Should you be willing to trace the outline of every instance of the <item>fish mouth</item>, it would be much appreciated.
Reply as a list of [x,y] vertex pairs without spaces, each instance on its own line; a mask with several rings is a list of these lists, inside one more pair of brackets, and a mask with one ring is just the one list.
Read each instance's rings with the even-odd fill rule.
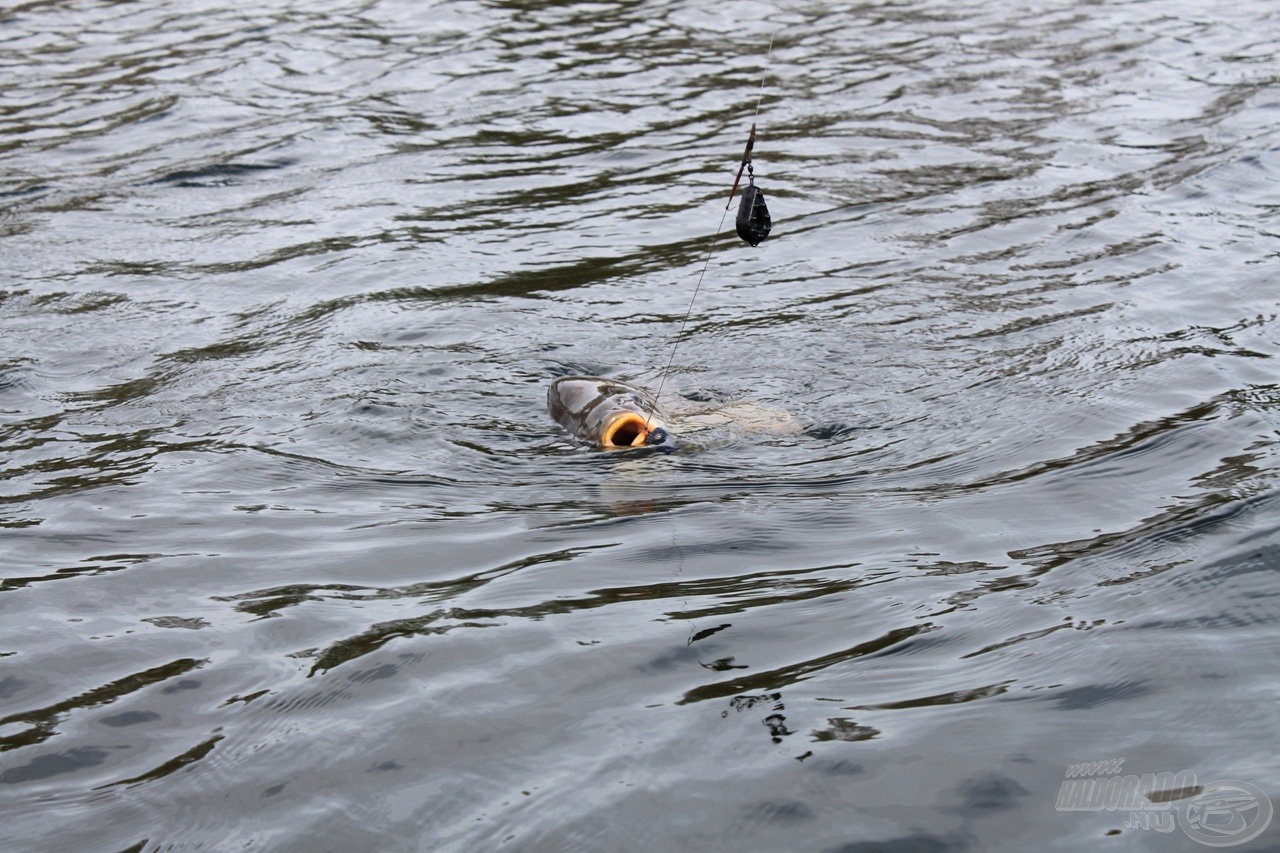
[[610,449],[645,446],[651,430],[649,419],[636,412],[621,412],[610,418],[601,430],[600,443],[603,448]]

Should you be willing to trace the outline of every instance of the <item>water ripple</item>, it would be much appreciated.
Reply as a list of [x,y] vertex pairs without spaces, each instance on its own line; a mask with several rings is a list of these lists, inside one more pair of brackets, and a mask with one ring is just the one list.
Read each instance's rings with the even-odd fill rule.
[[[1223,772],[1269,789],[1278,780],[1256,744],[1275,741],[1262,681],[1275,640],[1278,324],[1271,280],[1280,226],[1275,13],[1257,4],[908,2],[849,6],[613,0],[592,4],[358,0],[249,9],[221,4],[26,3],[7,11],[0,43],[0,522],[6,547],[0,566],[0,784],[14,797],[0,834],[11,847],[147,849],[234,844],[273,847],[601,848],[641,840],[668,847],[1010,846],[1030,832],[1063,847],[1111,832],[1113,814],[1044,821],[1068,763],[1119,757],[1137,772]],[[604,374],[656,388],[684,431],[675,454],[602,454],[580,447],[545,415],[546,383],[568,373]],[[754,171],[776,221],[771,240],[753,249],[715,232],[749,124],[758,124]],[[798,432],[768,436],[732,420],[695,432],[695,418],[750,406],[793,420]],[[933,807],[902,812],[903,790]]]

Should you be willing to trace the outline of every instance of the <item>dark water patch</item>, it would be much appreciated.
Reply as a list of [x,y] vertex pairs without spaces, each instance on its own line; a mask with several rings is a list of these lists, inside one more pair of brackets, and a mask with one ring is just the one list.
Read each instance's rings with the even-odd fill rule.
[[161,715],[155,712],[143,711],[127,711],[117,714],[103,716],[98,720],[101,724],[115,728],[130,726],[151,722],[162,719]]
[[705,639],[730,627],[730,623],[723,623],[723,624],[708,628],[696,631],[690,635],[688,642],[691,646],[695,642]]
[[165,686],[161,689],[161,693],[168,694],[178,693],[186,691],[197,690],[202,686],[202,682],[195,679],[182,679]]
[[874,841],[856,841],[828,848],[828,853],[878,853],[882,850],[886,853],[943,853],[943,851],[961,851],[974,849],[972,842],[964,837],[938,836],[927,834],[917,834]]
[[808,804],[801,801],[770,801],[747,805],[745,809],[751,823],[795,824],[800,825],[814,817],[814,813]]
[[304,603],[330,600],[362,602],[384,600],[413,599],[422,604],[457,598],[467,592],[478,590],[487,584],[510,574],[538,565],[559,564],[588,553],[595,548],[584,548],[571,551],[560,551],[526,557],[514,562],[456,579],[425,582],[390,588],[368,588],[345,584],[301,585],[282,587],[218,597],[214,600],[235,602],[236,609],[263,618],[276,615],[284,608],[297,606]]
[[210,627],[210,623],[202,618],[196,617],[166,616],[150,617],[141,620],[161,628],[180,628],[190,630],[198,630]]
[[799,575],[841,567],[825,567],[792,573],[779,573],[774,575],[772,584],[767,587],[759,575],[686,584],[688,590],[682,589],[676,594],[691,594],[701,598],[717,597],[721,603],[671,614],[672,618],[691,619],[722,617],[783,603],[793,603],[836,595],[869,585],[869,581],[854,578],[840,579],[821,577],[813,579],[799,578],[793,579],[793,575]]
[[130,694],[194,670],[204,665],[207,661],[188,659],[178,659],[165,664],[124,677],[40,709],[10,714],[0,719],[0,725],[21,724],[31,727],[24,732],[0,739],[0,752],[42,742],[55,735],[57,726],[65,714],[77,710],[108,704]]
[[131,786],[154,781],[186,768],[204,758],[212,752],[217,744],[225,738],[221,735],[215,735],[147,772],[137,776],[111,783],[110,787],[121,786]]
[[343,688],[316,691],[308,691],[292,697],[275,699],[265,704],[264,708],[269,711],[283,713],[305,712],[323,709],[335,703],[351,699],[354,694]]
[[47,294],[35,300],[35,305],[62,314],[74,314],[89,313],[114,307],[131,301],[125,294],[107,292],[103,291],[77,294]]
[[[1079,630],[1088,629],[1072,624],[1068,621],[1062,624],[1056,625],[1043,629],[1024,633],[1009,637],[998,642],[984,647],[976,651],[965,654],[962,658],[976,657],[1023,643],[1040,639],[1065,628],[1075,628]],[[1102,622],[1100,620],[1087,627],[1095,627]]]
[[1129,456],[1155,453],[1178,441],[1187,430],[1212,421],[1222,416],[1222,401],[1210,401],[1195,405],[1177,414],[1134,425],[1124,433],[1075,451],[1068,457],[1042,462],[1019,471],[1010,471],[987,477],[984,482],[965,485],[957,484],[937,484],[930,489],[969,488],[983,488],[1014,483],[1030,478],[1043,476],[1060,469],[1080,470],[1092,465],[1103,465],[1114,459],[1118,460]]
[[[13,189],[0,190],[0,198],[20,198],[42,194],[52,189],[51,185],[44,183],[33,183],[28,185]],[[6,222],[3,227],[21,229],[16,231],[6,232],[6,236],[12,236],[16,234],[24,233],[28,230],[28,226],[12,222]]]
[[8,699],[20,693],[25,688],[31,683],[16,676],[7,675],[2,679],[0,679],[0,699]]
[[703,662],[699,662],[703,667],[713,671],[720,672],[738,669],[748,669],[748,665],[735,663],[736,658],[730,657],[718,659],[709,663]]
[[105,762],[108,755],[108,749],[95,747],[77,747],[65,752],[41,756],[31,759],[28,763],[0,772],[0,784],[16,784],[27,782],[45,780],[55,776],[77,772],[85,768],[97,766]]
[[[1252,515],[1258,508],[1271,502],[1271,495],[1260,495],[1241,500],[1231,500],[1217,494],[1211,494],[1194,501],[1178,503],[1127,530],[1103,534],[1073,542],[1056,543],[1022,551],[1011,551],[1009,556],[1034,566],[1037,574],[1051,570],[1072,561],[1104,558],[1118,554],[1133,554],[1140,558],[1148,554],[1159,554],[1164,549],[1234,524],[1238,519]],[[1140,580],[1176,568],[1186,562],[1185,557],[1156,563],[1099,580],[1100,585],[1118,585]]]
[[262,173],[267,173],[297,165],[297,161],[290,158],[281,158],[274,161],[260,164],[231,162],[211,164],[193,169],[181,169],[162,176],[150,182],[154,184],[170,184],[178,187],[189,188],[224,186],[241,182],[249,178],[262,177]]
[[978,817],[990,812],[1007,810],[1017,808],[1021,800],[1031,793],[1014,779],[994,774],[989,774],[967,781],[962,788],[960,794],[960,803],[950,809],[963,815]]
[[64,580],[119,571],[166,556],[158,554],[132,555],[123,554],[119,555],[102,555],[87,557],[83,565],[60,567],[46,574],[29,576],[13,576],[0,579],[0,592],[25,588],[31,585],[51,581]]
[[499,628],[501,623],[472,621],[452,621],[448,624],[435,624],[442,620],[459,618],[455,613],[433,612],[422,616],[393,620],[376,624],[360,634],[341,640],[314,654],[315,661],[310,670],[309,675],[324,673],[349,661],[368,655],[395,640],[421,636],[441,635],[459,628]]
[[57,580],[64,580],[83,575],[92,575],[107,571],[114,571],[128,567],[123,565],[119,566],[112,566],[100,564],[89,564],[84,566],[66,567],[58,569],[49,574],[37,576],[29,576],[9,577],[0,582],[0,591],[21,589],[35,583]]
[[1117,702],[1122,702],[1149,692],[1153,689],[1149,683],[1128,681],[1116,683],[1094,684],[1054,691],[1047,699],[1059,708],[1069,711],[1082,711],[1092,709]]
[[830,742],[835,741],[853,743],[871,740],[881,735],[881,731],[873,727],[860,724],[850,718],[828,718],[826,727],[822,729],[817,729],[810,732],[810,738],[817,742]]
[[[0,503],[24,502],[62,495],[80,494],[86,490],[133,484],[167,454],[183,454],[210,447],[206,441],[174,442],[167,430],[153,428],[127,433],[81,434],[72,441],[61,440],[63,445],[70,445],[71,450],[61,457],[50,457],[42,442],[32,442],[22,449],[35,452],[17,457],[15,465],[7,473],[10,479],[10,494],[0,495]],[[135,398],[140,389],[135,382],[91,395],[94,402],[110,407]]]
[[679,700],[679,705],[728,697],[754,690],[780,688],[800,682],[825,669],[867,656],[902,650],[909,639],[932,629],[927,625],[892,630],[873,640],[774,670],[755,673],[731,680],[702,686],[689,691]]
[[861,706],[853,706],[850,710],[896,710],[958,704],[991,698],[1006,693],[1012,681],[974,688],[892,702]]

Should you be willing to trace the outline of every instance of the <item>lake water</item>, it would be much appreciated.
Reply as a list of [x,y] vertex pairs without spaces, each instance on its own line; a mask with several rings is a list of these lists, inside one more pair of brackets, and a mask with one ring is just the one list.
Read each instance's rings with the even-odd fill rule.
[[[0,840],[3,850],[1203,850],[1186,826],[1223,779],[1263,791],[1236,816],[1256,830],[1279,794],[1280,434],[1280,9],[1268,2],[595,2],[71,2],[11,2],[0,16]],[[565,373],[609,375],[661,392],[669,408],[747,404],[790,412],[803,431],[765,437],[726,427],[691,436],[675,454],[606,453],[578,445],[546,416],[546,386]],[[773,236],[754,250],[737,239],[723,207],[753,119],[756,177],[773,213]],[[1062,793],[1071,778],[1147,777],[1140,801],[1093,808]],[[703,267],[706,271],[668,377],[661,376]],[[1280,820],[1235,850],[1280,847]]]

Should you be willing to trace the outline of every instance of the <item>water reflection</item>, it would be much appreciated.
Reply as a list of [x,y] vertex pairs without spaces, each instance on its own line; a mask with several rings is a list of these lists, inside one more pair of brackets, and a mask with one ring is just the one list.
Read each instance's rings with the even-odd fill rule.
[[[1276,357],[1276,314],[1270,286],[1280,176],[1271,13],[1255,5],[1187,10],[1180,4],[747,4],[694,8],[669,2],[408,4],[388,0],[285,9],[100,3],[14,7],[0,41],[10,78],[0,110],[0,467],[0,608],[0,783],[12,796],[2,832],[11,845],[150,850],[178,846],[548,848],[631,845],[884,850],[1017,846],[1027,833],[1072,848],[1117,831],[1112,815],[1055,814],[1050,808],[1067,764],[1116,756],[1152,772],[1224,772],[1266,788],[1280,784],[1257,750],[1276,735],[1257,698],[1274,644]],[[544,410],[546,384],[565,373],[603,374],[655,387],[708,251],[712,260],[663,393],[678,407],[753,405],[790,412],[804,431],[766,441],[712,428],[670,455],[620,458],[590,452],[557,432]],[[755,250],[713,233],[759,95],[757,161],[777,230]]]

